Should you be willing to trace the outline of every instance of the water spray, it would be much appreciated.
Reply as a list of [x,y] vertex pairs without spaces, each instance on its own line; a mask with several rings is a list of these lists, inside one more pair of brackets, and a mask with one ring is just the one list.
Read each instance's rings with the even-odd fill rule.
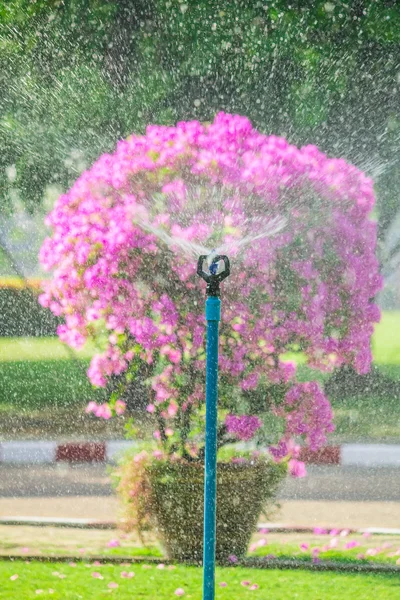
[[207,284],[206,292],[207,296],[205,311],[207,323],[206,372],[206,418],[205,451],[204,509],[203,584],[203,600],[214,600],[215,594],[215,558],[216,536],[216,484],[217,462],[217,413],[218,391],[218,351],[220,308],[220,283],[230,275],[230,263],[228,257],[212,251],[209,255],[201,255],[198,260],[197,273]]

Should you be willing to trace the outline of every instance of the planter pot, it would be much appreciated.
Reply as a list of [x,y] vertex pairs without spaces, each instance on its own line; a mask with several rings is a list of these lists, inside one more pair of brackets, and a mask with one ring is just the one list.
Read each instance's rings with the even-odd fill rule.
[[[180,561],[202,563],[203,545],[204,468],[202,464],[183,462],[168,462],[152,463],[149,469],[151,496],[151,511],[157,531],[160,535],[169,558]],[[217,471],[217,528],[216,557],[219,562],[225,562],[231,554],[240,557],[245,555],[251,538],[262,510],[273,503],[278,484],[286,474],[286,467],[273,463],[257,462],[252,464],[219,463]]]

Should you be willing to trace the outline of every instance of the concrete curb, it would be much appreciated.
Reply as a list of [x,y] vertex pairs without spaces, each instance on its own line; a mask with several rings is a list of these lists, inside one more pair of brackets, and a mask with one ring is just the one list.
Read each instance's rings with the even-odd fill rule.
[[[234,564],[228,563],[223,566],[263,569],[299,570],[318,571],[377,573],[385,573],[396,574],[400,573],[400,568],[394,565],[369,561],[365,562],[349,562],[327,561],[313,562],[309,560],[283,559],[279,558],[263,557],[265,558],[249,558],[241,560]],[[45,563],[72,562],[90,564],[98,563],[116,565],[130,564],[135,565],[146,564],[157,565],[162,563],[166,565],[177,564],[173,561],[163,557],[106,556],[45,555],[39,554],[24,555],[18,554],[11,554],[0,557],[0,561],[9,562],[23,561],[28,562],[35,561]],[[199,563],[186,561],[186,565],[199,566]]]
[[[123,440],[114,440],[110,441],[89,441],[61,443],[54,441],[12,441],[0,443],[0,464],[41,464],[64,463],[112,463],[116,461],[119,455],[130,448],[134,448],[136,443]],[[308,464],[374,467],[400,467],[400,445],[382,444],[344,444],[327,446],[316,452],[303,448],[299,458]]]

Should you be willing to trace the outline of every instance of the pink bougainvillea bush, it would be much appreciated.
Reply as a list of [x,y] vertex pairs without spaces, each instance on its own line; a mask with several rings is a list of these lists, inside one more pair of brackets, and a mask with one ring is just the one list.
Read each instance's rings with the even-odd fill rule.
[[[242,439],[268,449],[276,461],[287,458],[294,474],[304,473],[296,462],[295,439],[317,451],[333,428],[331,407],[318,382],[297,382],[295,363],[284,360],[286,352],[302,352],[309,366],[324,371],[346,364],[363,374],[369,370],[371,361],[370,338],[380,313],[372,300],[381,285],[375,253],[376,224],[368,218],[374,204],[373,181],[343,159],[330,159],[314,146],[295,147],[282,138],[259,134],[245,117],[220,113],[211,124],[180,122],[175,127],[149,126],[145,135],[133,135],[118,144],[114,154],[105,154],[60,198],[46,221],[52,232],[41,249],[41,264],[53,273],[40,302],[65,319],[58,332],[61,339],[76,349],[93,338],[101,349],[92,360],[88,373],[92,385],[113,388],[109,403],[99,406],[92,402],[87,410],[104,419],[123,412],[126,400],[125,385],[139,377],[145,383],[147,410],[153,420],[160,453],[199,461],[203,457],[205,360],[204,282],[196,276],[196,249],[222,247],[231,258],[232,274],[224,283],[220,336],[219,446]],[[273,235],[263,235],[277,219],[285,225]]]

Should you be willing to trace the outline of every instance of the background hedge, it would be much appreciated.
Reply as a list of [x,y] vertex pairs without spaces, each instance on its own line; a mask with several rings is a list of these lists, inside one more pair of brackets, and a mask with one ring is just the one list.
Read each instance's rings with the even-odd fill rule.
[[0,278],[0,337],[28,337],[55,336],[57,327],[62,321],[53,315],[49,309],[44,308],[39,304],[38,299],[40,291],[40,282],[37,280],[28,280],[26,284],[17,279],[11,278]]

